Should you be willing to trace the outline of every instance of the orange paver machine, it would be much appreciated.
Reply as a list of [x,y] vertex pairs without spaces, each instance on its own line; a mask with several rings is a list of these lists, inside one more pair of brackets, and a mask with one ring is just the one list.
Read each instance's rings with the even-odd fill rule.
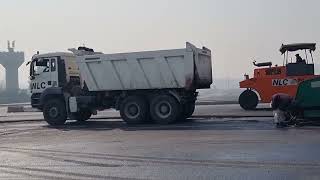
[[[258,68],[254,69],[254,77],[249,79],[249,75],[245,75],[245,80],[240,82],[240,88],[247,88],[239,97],[239,103],[242,108],[246,110],[255,109],[259,102],[259,96],[261,103],[270,103],[273,95],[277,93],[284,93],[289,95],[295,97],[297,89],[299,82],[319,76],[314,74],[314,64],[313,53],[316,49],[316,43],[300,43],[298,44],[290,44],[281,46],[280,51],[284,56],[283,62],[283,66],[272,66],[272,62],[256,63],[254,60],[253,64]],[[295,54],[295,58],[292,60],[292,52],[296,51],[302,51],[305,56],[301,57],[300,54]]]

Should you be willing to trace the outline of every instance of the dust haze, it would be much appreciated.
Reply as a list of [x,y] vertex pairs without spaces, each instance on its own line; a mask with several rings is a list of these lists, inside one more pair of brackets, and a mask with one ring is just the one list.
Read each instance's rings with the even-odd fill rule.
[[[2,19],[0,33],[0,51],[6,50],[6,40],[17,40],[16,49],[25,52],[25,61],[29,61],[32,55],[38,51],[42,52],[65,51],[69,48],[85,45],[106,53],[181,48],[185,47],[185,42],[189,41],[199,46],[205,45],[213,50],[213,77],[219,81],[215,87],[220,88],[237,88],[237,81],[242,79],[244,73],[252,73],[253,68],[252,61],[271,61],[275,64],[282,64],[282,58],[278,49],[282,43],[307,42],[319,42],[320,25],[316,21],[320,16],[318,9],[320,2],[315,0],[300,1],[296,0],[245,0],[241,1],[227,0],[169,0],[156,1],[152,0],[139,0],[135,1],[125,0],[114,1],[110,0],[105,1],[99,0],[86,1],[82,0],[73,0],[65,1],[61,0],[51,1],[29,0],[30,1],[13,0],[9,1],[1,1],[0,12]],[[28,68],[23,64],[19,71],[20,88],[28,88]],[[1,69],[1,84],[3,84],[4,74],[2,66]],[[315,55],[316,62],[319,58],[318,51]]]

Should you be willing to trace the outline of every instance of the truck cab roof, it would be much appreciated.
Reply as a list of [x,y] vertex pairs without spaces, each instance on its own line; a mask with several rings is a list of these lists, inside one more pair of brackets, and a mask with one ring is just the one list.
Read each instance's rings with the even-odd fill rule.
[[72,53],[64,52],[55,52],[53,53],[37,54],[36,54],[31,58],[33,59],[40,58],[53,57],[62,56],[68,57],[72,57],[76,56]]

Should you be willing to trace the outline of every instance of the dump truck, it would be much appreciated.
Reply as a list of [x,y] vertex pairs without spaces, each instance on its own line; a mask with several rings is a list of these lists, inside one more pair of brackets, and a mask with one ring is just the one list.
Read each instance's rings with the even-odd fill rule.
[[186,48],[165,50],[110,54],[104,54],[85,47],[80,47],[76,49],[68,49],[72,52],[61,52],[42,54],[35,54],[30,62],[30,75],[31,103],[32,107],[42,110],[45,121],[52,126],[63,125],[68,120],[86,121],[94,114],[99,111],[112,108],[120,111],[121,118],[128,124],[138,124],[152,121],[159,124],[167,124],[179,121],[183,121],[190,117],[193,113],[195,108],[195,102],[198,94],[197,89],[209,88],[212,83],[212,65],[211,50],[205,47],[201,49],[196,47],[190,43],[186,43]]

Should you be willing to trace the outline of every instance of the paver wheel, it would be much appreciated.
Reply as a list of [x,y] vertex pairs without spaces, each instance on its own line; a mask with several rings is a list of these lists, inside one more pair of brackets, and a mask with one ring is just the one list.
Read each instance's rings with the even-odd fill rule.
[[151,117],[156,123],[161,124],[168,124],[172,123],[176,121],[180,115],[181,111],[181,108],[179,102],[173,97],[169,95],[158,95],[151,100],[150,107],[150,113]]
[[65,104],[62,100],[58,99],[49,99],[45,104],[43,108],[43,116],[47,123],[53,126],[63,125],[66,122],[67,116]]
[[256,108],[258,104],[259,99],[258,98],[257,94],[251,90],[247,90],[243,92],[239,97],[239,103],[242,108],[246,110],[252,110]]

